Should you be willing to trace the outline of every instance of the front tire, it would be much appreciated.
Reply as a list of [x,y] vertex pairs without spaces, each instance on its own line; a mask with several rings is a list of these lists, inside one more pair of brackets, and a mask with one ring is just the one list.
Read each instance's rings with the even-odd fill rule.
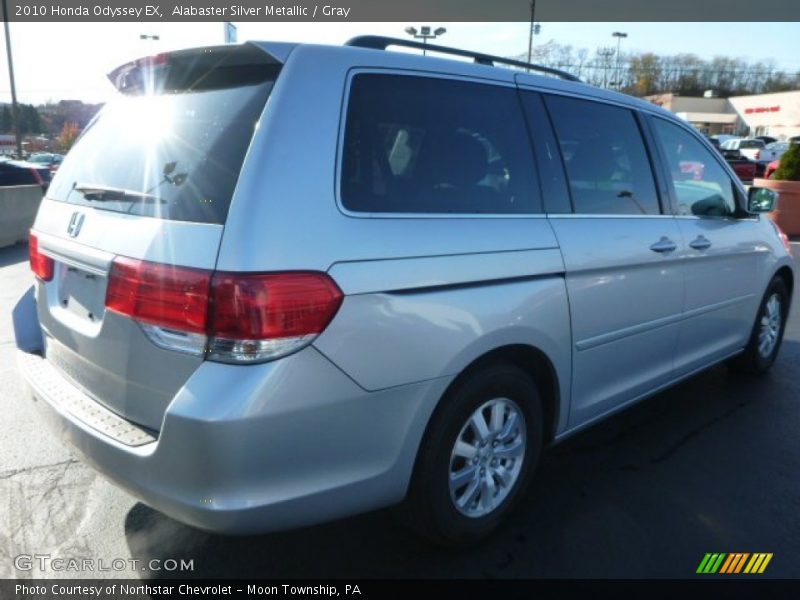
[[491,534],[516,503],[532,476],[540,456],[543,436],[541,401],[537,387],[529,375],[513,365],[495,364],[483,368],[470,374],[443,398],[442,404],[432,419],[419,453],[409,495],[404,507],[408,522],[417,532],[438,543],[451,546],[473,543]]
[[783,278],[775,277],[770,283],[760,305],[749,342],[743,353],[731,361],[730,365],[736,370],[753,374],[764,374],[771,368],[778,354],[782,341],[789,310],[789,293]]

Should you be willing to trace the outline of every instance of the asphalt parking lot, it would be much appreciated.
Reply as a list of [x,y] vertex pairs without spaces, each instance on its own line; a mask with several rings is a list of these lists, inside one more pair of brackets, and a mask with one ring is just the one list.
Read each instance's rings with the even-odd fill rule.
[[75,452],[51,438],[41,426],[16,373],[10,311],[31,282],[25,245],[0,250],[0,577],[91,577],[99,574],[15,570],[14,558],[20,554],[103,559],[176,559],[193,560],[194,570],[188,573],[125,570],[100,573],[104,577],[152,577],[167,576],[288,578],[371,577],[563,577],[570,578],[691,577],[706,552],[770,552],[775,554],[764,576],[800,578],[800,310],[795,306],[778,363],[768,377],[754,379],[731,374],[720,366],[630,409],[546,452],[535,486],[505,529],[489,542],[474,550],[453,552],[427,546],[399,527],[388,510],[297,531],[245,538],[220,537],[193,530],[151,510],[100,477],[82,463]]

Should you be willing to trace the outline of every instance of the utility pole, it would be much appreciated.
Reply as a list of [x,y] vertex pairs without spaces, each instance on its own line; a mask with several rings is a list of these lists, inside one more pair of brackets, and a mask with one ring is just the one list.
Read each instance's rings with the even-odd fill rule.
[[20,128],[19,110],[17,101],[11,44],[10,37],[8,16],[6,0],[2,0],[2,7],[4,26],[8,65],[12,103],[12,116],[14,124],[14,132],[17,148],[18,158],[22,159],[23,155],[22,148],[22,140]]
[[621,32],[613,32],[612,36],[617,38],[616,65],[616,85],[618,90],[621,90],[622,85],[621,78],[621,64],[620,60],[621,58],[620,54],[621,40],[627,37],[627,33]]
[[530,24],[529,37],[528,58],[527,62],[530,63],[532,62],[532,52],[533,40],[535,24],[535,0],[531,0],[531,11]]
[[609,61],[614,52],[613,48],[601,48],[597,50],[597,54],[602,58],[603,80],[603,88],[607,90],[608,84],[608,70],[610,66]]

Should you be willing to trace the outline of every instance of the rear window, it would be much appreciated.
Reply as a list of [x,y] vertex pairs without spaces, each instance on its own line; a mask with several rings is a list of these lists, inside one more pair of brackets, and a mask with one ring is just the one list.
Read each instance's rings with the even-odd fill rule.
[[[224,224],[237,180],[257,123],[278,73],[278,65],[253,61],[257,56],[252,48],[220,53],[205,64],[206,57],[180,57],[154,70],[125,74],[126,80],[117,86],[126,92],[109,103],[87,127],[59,168],[48,193],[53,199],[108,210],[163,219]],[[156,93],[135,89],[136,77],[146,80],[148,74],[161,82]]]
[[742,140],[739,144],[740,149],[745,149],[760,148],[764,147],[764,142],[760,140]]
[[374,213],[520,214],[542,212],[533,171],[533,157],[519,101],[513,88],[442,79],[397,75],[360,74],[353,78],[345,131],[341,186],[341,198],[344,207],[352,211]]

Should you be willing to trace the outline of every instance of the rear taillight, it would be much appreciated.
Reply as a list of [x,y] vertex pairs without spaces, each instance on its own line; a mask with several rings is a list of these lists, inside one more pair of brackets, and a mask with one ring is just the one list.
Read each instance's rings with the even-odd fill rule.
[[238,362],[253,362],[282,356],[304,346],[325,329],[337,311],[342,301],[342,293],[330,277],[322,273],[297,272],[270,274],[244,274],[216,273],[212,280],[212,301],[209,313],[209,357],[216,360]]
[[54,260],[40,253],[39,249],[38,238],[32,232],[29,236],[29,256],[31,269],[38,278],[44,281],[51,281],[54,274]]
[[304,346],[325,329],[342,303],[342,292],[326,274],[301,272],[260,274],[213,272],[122,258],[118,258],[113,263],[110,274],[106,302],[107,308],[138,321],[152,341],[161,347],[197,354],[207,353],[209,359],[225,362],[248,363],[270,360],[290,353]]
[[210,275],[208,271],[161,264],[118,257],[112,264],[106,296],[106,308],[130,317],[140,322],[189,333],[205,333],[206,329],[209,294]]

